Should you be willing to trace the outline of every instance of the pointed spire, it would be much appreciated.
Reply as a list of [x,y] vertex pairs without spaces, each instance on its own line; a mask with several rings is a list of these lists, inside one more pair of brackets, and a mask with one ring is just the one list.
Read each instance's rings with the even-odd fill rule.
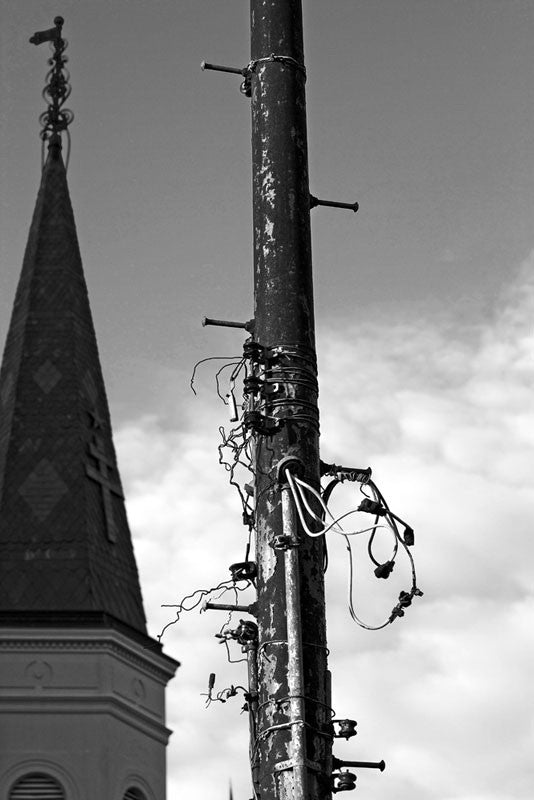
[[106,614],[145,634],[146,630],[141,594],[113,443],[110,419],[62,154],[60,132],[54,129],[48,137],[48,155],[43,171],[0,372],[0,613],[76,614],[78,619],[95,613]]

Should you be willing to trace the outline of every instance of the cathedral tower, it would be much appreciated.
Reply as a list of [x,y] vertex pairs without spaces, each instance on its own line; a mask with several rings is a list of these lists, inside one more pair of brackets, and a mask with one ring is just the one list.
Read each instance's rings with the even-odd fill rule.
[[[53,80],[47,93],[51,101],[45,134],[48,151],[32,221],[0,373],[0,711],[0,800],[165,800],[165,755],[169,732],[165,725],[165,688],[178,666],[147,633],[141,593],[114,447],[108,407],[68,189],[60,132],[65,129],[65,110],[53,117]],[[56,54],[65,48],[58,17],[55,29],[37,35],[54,42]],[[63,66],[56,58],[57,75]]]

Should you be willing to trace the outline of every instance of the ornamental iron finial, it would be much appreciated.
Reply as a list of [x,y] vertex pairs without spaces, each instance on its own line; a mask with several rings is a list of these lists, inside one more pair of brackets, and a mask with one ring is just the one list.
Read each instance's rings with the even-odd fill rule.
[[46,77],[46,85],[42,93],[43,98],[48,105],[47,110],[40,115],[39,121],[42,127],[40,134],[43,144],[43,156],[44,154],[44,142],[48,140],[50,144],[61,144],[61,135],[64,131],[67,136],[68,147],[67,162],[70,151],[70,138],[68,127],[74,118],[73,112],[63,107],[72,90],[69,83],[70,77],[65,65],[69,59],[63,54],[69,42],[61,36],[64,21],[63,17],[58,16],[54,18],[54,27],[44,31],[37,32],[30,38],[29,42],[37,45],[48,41],[53,52],[47,63],[51,67]]

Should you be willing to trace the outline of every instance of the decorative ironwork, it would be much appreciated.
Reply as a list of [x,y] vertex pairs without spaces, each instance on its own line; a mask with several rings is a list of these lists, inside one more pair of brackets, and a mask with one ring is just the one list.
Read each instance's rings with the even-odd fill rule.
[[64,53],[68,45],[67,40],[62,37],[62,28],[64,21],[62,17],[58,16],[54,18],[54,27],[34,34],[29,41],[36,45],[49,41],[53,53],[47,63],[51,67],[46,77],[46,85],[42,93],[43,99],[48,105],[47,110],[40,115],[39,120],[42,127],[40,134],[44,146],[45,141],[57,140],[64,131],[67,135],[68,149],[70,153],[70,138],[68,127],[74,119],[74,113],[69,109],[65,108],[64,104],[71,94],[70,76],[65,66],[68,60]]

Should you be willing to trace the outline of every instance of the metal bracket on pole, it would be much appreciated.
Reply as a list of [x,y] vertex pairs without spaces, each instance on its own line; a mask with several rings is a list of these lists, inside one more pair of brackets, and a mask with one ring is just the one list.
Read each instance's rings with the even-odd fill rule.
[[246,322],[242,322],[225,320],[213,319],[205,317],[202,320],[202,326],[213,326],[228,327],[244,329],[250,333],[254,333],[254,318]]
[[379,762],[357,761],[351,761],[343,760],[339,759],[334,756],[332,762],[334,770],[338,769],[342,767],[351,767],[362,768],[377,769],[383,772],[386,766],[384,759]]
[[321,459],[320,464],[320,472],[321,476],[328,476],[337,477],[341,480],[355,481],[356,482],[364,483],[368,482],[372,475],[372,471],[371,467],[364,468],[352,467],[345,467],[340,465],[324,463]]
[[203,60],[201,63],[201,70],[206,70],[219,71],[228,73],[237,74],[244,76],[248,73],[248,67],[243,68],[231,67],[209,63]]
[[[295,763],[292,759],[288,759],[277,763],[274,768],[276,772],[279,772],[295,768]],[[320,772],[321,767],[318,763],[310,760],[306,758],[303,763],[306,768],[316,772]]]
[[256,603],[253,603],[247,606],[241,605],[221,604],[217,603],[205,602],[202,606],[202,611],[211,610],[236,611],[248,613],[254,616],[257,614],[257,610]]
[[252,93],[251,90],[251,72],[249,64],[248,66],[243,68],[231,67],[209,63],[205,61],[201,61],[201,70],[206,70],[219,71],[228,73],[241,75],[244,79],[240,86],[240,90],[243,95],[250,98]]
[[313,208],[319,206],[331,207],[336,208],[347,209],[351,210],[355,213],[358,211],[359,207],[358,201],[352,204],[334,201],[323,200],[319,199],[312,195],[310,195],[310,208]]

